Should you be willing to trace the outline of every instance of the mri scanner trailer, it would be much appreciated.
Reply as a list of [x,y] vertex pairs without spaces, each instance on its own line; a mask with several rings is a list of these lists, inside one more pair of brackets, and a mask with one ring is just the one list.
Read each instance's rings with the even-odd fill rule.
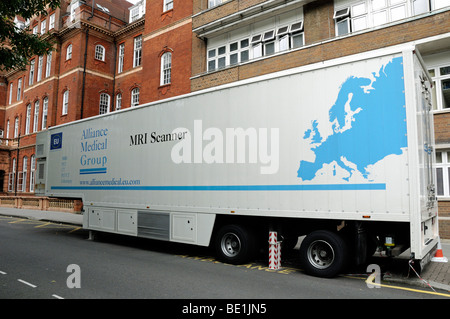
[[414,264],[424,266],[434,252],[438,242],[437,206],[434,183],[433,121],[430,112],[430,81],[417,51],[410,47],[395,51],[376,51],[276,73],[53,127],[37,134],[36,151],[37,167],[36,192],[50,197],[81,198],[84,205],[84,229],[102,231],[161,240],[215,247],[219,258],[227,263],[241,263],[251,258],[256,251],[267,244],[269,230],[277,231],[284,241],[284,248],[293,247],[299,236],[306,235],[299,250],[304,268],[313,275],[328,277],[336,275],[349,262],[363,263],[379,246],[392,257],[410,247]]

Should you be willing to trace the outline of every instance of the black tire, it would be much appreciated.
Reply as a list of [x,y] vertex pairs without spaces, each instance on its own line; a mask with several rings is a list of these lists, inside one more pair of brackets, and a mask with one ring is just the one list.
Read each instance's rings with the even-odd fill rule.
[[247,262],[253,257],[256,250],[255,247],[255,238],[252,232],[249,231],[245,228],[239,225],[226,225],[220,228],[215,237],[215,248],[218,259],[226,263],[235,264],[241,264]]
[[300,248],[300,258],[303,266],[306,272],[311,275],[320,277],[329,278],[336,276],[343,270],[347,263],[348,259],[348,248],[342,237],[333,232],[325,230],[311,232],[303,241]]

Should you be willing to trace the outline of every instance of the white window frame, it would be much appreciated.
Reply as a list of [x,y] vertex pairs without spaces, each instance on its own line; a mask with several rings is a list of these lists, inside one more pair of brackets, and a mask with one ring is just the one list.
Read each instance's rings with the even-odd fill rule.
[[[446,103],[445,99],[445,95],[450,96],[450,62],[445,64],[439,65],[428,70],[432,77],[433,82],[432,93],[433,111],[442,112],[446,112],[450,111],[450,100]],[[444,90],[446,92],[444,95]]]
[[46,32],[47,19],[43,19],[45,20],[41,21],[41,34],[45,34]]
[[43,56],[39,56],[38,61],[37,78],[37,82],[39,82],[42,78],[43,61]]
[[51,73],[52,57],[52,51],[50,51],[47,56],[46,61],[46,72],[45,77],[49,77]]
[[14,128],[14,138],[18,138],[19,132],[19,117],[15,117]]
[[19,78],[18,81],[17,96],[17,101],[20,101],[22,97],[22,78]]
[[50,30],[55,28],[55,13],[52,13],[49,18],[49,30]]
[[62,114],[63,115],[67,115],[68,113],[69,96],[69,90],[65,90],[67,91],[64,91],[63,96]]
[[30,167],[30,184],[29,188],[30,192],[34,192],[35,171],[36,169],[35,165],[36,165],[35,155],[33,155],[31,156]]
[[12,164],[12,168],[10,174],[9,172],[8,185],[8,192],[13,192],[15,188],[15,181],[16,163],[16,158],[13,158]]
[[40,104],[39,100],[38,99],[37,101],[35,101],[34,113],[33,124],[33,133],[38,131],[39,112]]
[[[207,48],[207,72],[211,72],[246,62],[250,60],[264,57],[304,46],[304,40],[303,19],[301,19],[285,24],[273,25],[272,28],[250,34],[243,38],[233,38],[231,33],[226,37],[228,40]],[[249,29],[253,29],[251,25]]]
[[133,62],[133,67],[137,67],[141,65],[142,61],[142,35],[140,35],[134,38],[134,43]]
[[99,114],[106,114],[110,112],[110,95],[106,93],[102,93],[100,94],[99,109]]
[[160,85],[166,85],[171,83],[171,79],[172,61],[172,53],[170,52],[165,52],[161,57],[161,70]]
[[222,4],[231,0],[208,0],[208,8],[211,8]]
[[26,122],[25,131],[25,135],[30,134],[31,116],[31,103],[26,106]]
[[37,35],[38,33],[38,24],[36,24],[33,28],[33,32],[32,30],[33,35]]
[[69,44],[66,49],[66,60],[68,60],[72,58],[72,44]]
[[124,60],[125,48],[125,44],[123,43],[122,42],[119,46],[118,55],[119,53],[118,60],[118,73],[122,73],[123,72]]
[[9,98],[9,104],[13,103],[12,102],[13,90],[13,83],[10,83]]
[[436,163],[435,167],[436,175],[436,196],[439,198],[450,197],[450,150],[446,149],[437,149],[436,152]]
[[28,162],[28,158],[29,157],[25,156],[23,158],[22,172],[19,172],[18,174],[18,178],[17,191],[20,192],[26,192],[26,182],[27,178]]
[[76,14],[76,10],[79,6],[80,4],[78,0],[75,0],[71,2],[70,9],[70,22],[73,22],[75,20]]
[[47,125],[48,107],[48,97],[45,97],[43,100],[43,104],[42,121],[41,128],[42,130],[46,129]]
[[33,59],[32,61],[31,59],[30,65],[29,82],[30,87],[32,84],[33,86],[34,80],[35,63],[35,59]]
[[131,107],[133,107],[139,105],[139,101],[140,89],[138,88],[134,88],[131,93]]
[[163,0],[163,12],[165,12],[173,9],[173,0]]
[[120,110],[122,106],[122,95],[123,94],[120,93],[116,94],[116,99],[115,110]]
[[95,47],[95,59],[102,61],[105,61],[106,50],[105,49],[102,45],[98,44]]

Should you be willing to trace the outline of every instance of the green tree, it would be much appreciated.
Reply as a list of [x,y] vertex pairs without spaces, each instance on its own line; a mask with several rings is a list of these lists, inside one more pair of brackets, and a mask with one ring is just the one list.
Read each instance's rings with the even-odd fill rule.
[[33,35],[30,31],[29,27],[23,29],[17,28],[14,22],[15,17],[19,16],[26,20],[36,15],[47,15],[47,9],[50,8],[54,9],[60,6],[60,0],[0,0],[0,71],[8,71],[12,69],[24,69],[29,62],[29,58],[35,55],[43,55],[52,50],[51,37],[43,37],[40,35]]

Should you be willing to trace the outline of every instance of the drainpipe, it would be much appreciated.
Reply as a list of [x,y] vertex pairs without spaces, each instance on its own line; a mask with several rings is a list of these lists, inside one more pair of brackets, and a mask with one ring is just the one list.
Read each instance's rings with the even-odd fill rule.
[[87,27],[86,30],[86,35],[85,48],[84,59],[83,76],[82,85],[81,100],[80,115],[80,119],[83,119],[84,104],[85,88],[86,71],[87,57],[88,42],[89,34],[89,27]]
[[114,40],[114,58],[113,77],[113,85],[112,92],[111,111],[114,111],[115,109],[115,90],[116,72],[117,54],[117,43],[115,37]]

